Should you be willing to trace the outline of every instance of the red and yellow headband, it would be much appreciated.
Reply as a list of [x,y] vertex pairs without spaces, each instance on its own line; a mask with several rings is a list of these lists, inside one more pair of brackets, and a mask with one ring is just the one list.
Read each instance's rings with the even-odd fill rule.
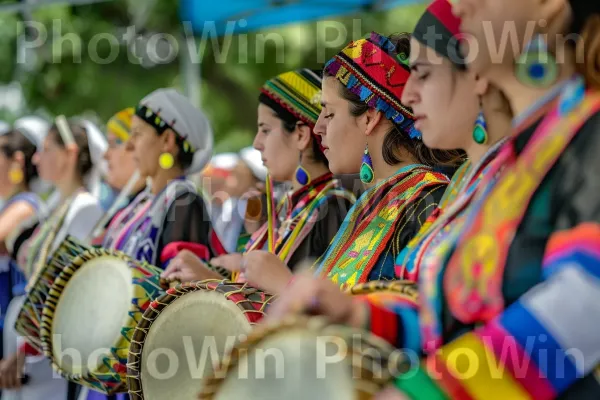
[[407,54],[397,54],[395,45],[386,37],[372,32],[369,38],[358,40],[351,43],[325,65],[325,71],[330,75],[335,77],[347,88],[356,95],[370,107],[382,112],[388,119],[392,121],[402,129],[412,138],[420,138],[420,134],[414,127],[414,117],[412,111],[400,102],[405,85],[410,75]]

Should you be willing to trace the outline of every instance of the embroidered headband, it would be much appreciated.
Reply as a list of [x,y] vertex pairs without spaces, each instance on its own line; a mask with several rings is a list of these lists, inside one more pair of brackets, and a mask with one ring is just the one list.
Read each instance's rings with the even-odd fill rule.
[[412,37],[425,46],[430,48],[456,65],[463,68],[465,67],[465,61],[460,49],[460,19],[455,16],[452,11],[452,5],[449,0],[435,0],[429,5],[424,13],[418,21],[412,35]]
[[[315,71],[305,68],[299,70],[286,72],[279,75],[267,81],[261,89],[261,93],[259,97],[259,101],[273,109],[282,120],[286,122],[291,122],[294,120],[300,120],[310,127],[312,132],[313,131],[322,108],[321,103],[321,87],[322,79],[320,71]],[[322,151],[321,140],[321,136],[313,134]]]
[[326,63],[325,70],[328,74],[338,79],[341,83],[370,107],[382,112],[389,119],[413,139],[420,139],[421,135],[414,127],[414,116],[411,109],[401,104],[400,100],[406,83],[410,75],[408,64],[408,54],[398,54],[395,45],[386,37],[372,32],[369,38],[353,41],[339,53]]
[[194,148],[188,140],[182,136],[169,124],[160,116],[158,112],[155,112],[146,106],[141,104],[137,106],[135,114],[143,120],[150,125],[160,134],[164,133],[168,128],[172,129],[175,133],[177,143],[181,145],[182,148],[185,153],[192,153],[196,150]]
[[313,129],[321,111],[320,98],[322,77],[316,72],[306,68],[295,71],[285,72],[266,82],[260,92],[274,101],[298,119],[309,125]]
[[121,142],[125,142],[129,139],[131,126],[132,118],[135,112],[135,108],[128,108],[117,113],[108,121],[107,126],[107,130],[114,134]]

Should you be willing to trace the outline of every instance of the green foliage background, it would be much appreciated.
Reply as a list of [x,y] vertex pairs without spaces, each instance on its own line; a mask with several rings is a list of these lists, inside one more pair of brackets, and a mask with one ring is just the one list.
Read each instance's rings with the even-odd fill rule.
[[[143,26],[135,26],[138,31],[157,32],[181,35],[183,31],[178,15],[178,0],[158,0],[149,9],[149,0],[116,0],[108,2],[79,6],[54,6],[37,9],[31,15],[33,20],[44,25],[49,36],[42,46],[35,50],[35,57],[24,65],[17,64],[17,40],[22,28],[19,15],[0,12],[0,86],[16,80],[22,85],[28,112],[44,112],[47,116],[93,114],[102,123],[118,110],[135,104],[145,95],[158,87],[173,86],[183,90],[183,82],[179,60],[149,68],[131,62],[131,56],[125,43],[112,48],[107,40],[99,40],[97,47],[99,57],[108,57],[112,51],[119,51],[113,63],[103,64],[95,63],[89,56],[88,46],[95,35],[108,33],[120,38],[126,28],[133,25],[141,12],[148,15]],[[338,34],[332,29],[324,30],[324,26],[341,23],[348,33],[346,42],[362,37],[373,30],[386,34],[411,31],[425,6],[415,5],[384,12],[360,14],[328,21],[313,22],[268,29],[230,38],[221,38],[216,42],[196,40],[201,56],[201,83],[202,105],[212,120],[216,137],[216,151],[235,151],[251,143],[255,128],[258,89],[269,78],[279,73],[302,67],[317,68],[322,65],[323,58],[332,56],[339,48],[325,48]],[[274,40],[263,40],[264,36],[274,34],[282,36],[284,45],[278,47]],[[0,119],[11,120],[17,117],[0,108]],[[81,40],[72,41],[58,39],[72,33]],[[264,41],[264,60],[257,58],[256,49],[262,49]],[[4,4],[15,0],[0,0]],[[53,34],[53,27],[60,30]]]

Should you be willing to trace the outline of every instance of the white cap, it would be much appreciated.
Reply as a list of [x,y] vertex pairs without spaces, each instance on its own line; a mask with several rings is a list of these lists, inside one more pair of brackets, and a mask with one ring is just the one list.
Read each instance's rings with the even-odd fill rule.
[[156,113],[174,129],[176,133],[186,139],[194,148],[194,155],[192,163],[184,172],[189,175],[202,171],[211,158],[213,150],[213,132],[211,124],[204,112],[192,104],[190,100],[175,90],[170,88],[168,89],[158,89],[147,96],[139,103]]

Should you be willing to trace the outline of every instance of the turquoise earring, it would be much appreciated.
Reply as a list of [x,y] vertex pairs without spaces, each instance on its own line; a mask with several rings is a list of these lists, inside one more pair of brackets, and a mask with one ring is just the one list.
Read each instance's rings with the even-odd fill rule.
[[302,161],[302,153],[300,152],[299,162],[295,172],[295,177],[298,183],[302,185],[303,186],[307,185],[310,181],[310,176],[307,170],[303,167],[301,163]]
[[557,81],[558,77],[558,67],[554,56],[548,52],[547,44],[542,35],[536,35],[525,47],[521,55],[516,62],[516,76],[518,80],[524,84],[535,87],[544,88],[549,87]]
[[374,179],[374,171],[371,157],[368,150],[368,144],[367,144],[362,158],[362,162],[360,170],[360,178],[363,183],[368,184],[372,183]]
[[476,119],[474,128],[472,136],[474,141],[479,144],[483,145],[488,142],[488,138],[487,125],[483,111],[482,109],[478,115],[477,119]]

